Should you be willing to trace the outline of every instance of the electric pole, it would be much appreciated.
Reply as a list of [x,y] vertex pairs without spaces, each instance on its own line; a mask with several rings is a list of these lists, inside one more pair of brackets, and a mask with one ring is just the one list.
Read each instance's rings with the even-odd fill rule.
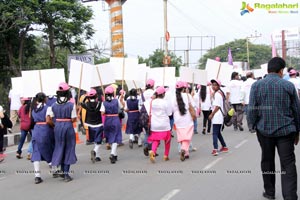
[[255,31],[255,35],[251,35],[247,37],[246,36],[247,51],[247,70],[250,70],[250,65],[249,50],[249,39],[257,38],[261,37],[261,34],[257,34],[257,31]]

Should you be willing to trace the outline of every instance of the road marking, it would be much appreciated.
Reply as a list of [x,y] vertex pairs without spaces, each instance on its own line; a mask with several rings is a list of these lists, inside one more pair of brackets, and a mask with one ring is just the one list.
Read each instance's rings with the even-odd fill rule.
[[247,142],[249,141],[247,140],[243,140],[243,141],[236,145],[235,147],[236,149],[241,147],[241,146]]
[[207,170],[214,166],[216,164],[224,158],[220,157],[218,158],[204,167],[203,170]]
[[0,181],[5,179],[7,177],[2,177],[1,176]]
[[171,191],[161,198],[160,200],[169,200],[173,197],[178,193],[181,191],[179,189],[175,189]]

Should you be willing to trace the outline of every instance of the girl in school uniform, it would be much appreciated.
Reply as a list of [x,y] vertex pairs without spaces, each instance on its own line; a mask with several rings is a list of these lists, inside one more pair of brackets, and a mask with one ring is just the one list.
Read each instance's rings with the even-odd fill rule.
[[164,87],[161,86],[156,89],[155,94],[156,98],[150,101],[150,107],[149,115],[150,119],[150,136],[148,137],[148,141],[153,144],[152,145],[152,149],[149,153],[149,157],[151,162],[154,163],[157,149],[160,143],[160,140],[164,140],[165,144],[165,150],[163,160],[168,162],[169,158],[169,153],[171,142],[171,129],[169,116],[173,115],[172,114],[172,107],[168,105],[167,101],[164,100],[165,95],[165,91],[166,92]]
[[194,127],[194,123],[188,109],[189,107],[189,102],[191,103],[193,107],[195,107],[194,103],[192,99],[189,95],[190,94],[185,93],[185,83],[179,80],[176,84],[176,97],[173,102],[173,108],[174,122],[176,126],[177,140],[179,144],[180,142],[181,147],[180,154],[180,160],[183,161],[187,158],[189,158],[189,147],[192,139]]
[[94,148],[91,152],[91,160],[93,163],[101,161],[100,154],[100,146],[102,142],[103,136],[103,129],[102,118],[100,110],[101,106],[101,100],[102,99],[98,98],[97,92],[96,90],[92,88],[86,95],[82,103],[81,102],[81,107],[85,109],[86,110],[86,114],[85,125],[88,126],[89,135],[90,139],[90,142],[94,142]]
[[55,137],[55,146],[52,159],[52,166],[57,166],[61,165],[61,169],[63,172],[64,177],[64,181],[67,182],[72,181],[72,177],[69,176],[70,170],[70,165],[75,164],[77,159],[75,152],[76,141],[74,128],[72,123],[76,121],[76,111],[75,104],[70,102],[71,94],[69,90],[70,88],[68,84],[63,82],[64,83],[60,83],[57,92],[57,102],[52,105],[52,110],[55,121],[54,135]]
[[[29,98],[21,98],[22,105],[18,112],[19,120],[20,118],[20,123],[21,137],[19,142],[18,147],[16,154],[16,158],[20,159],[23,158],[22,155],[22,148],[24,144],[26,138],[28,134],[31,134],[31,128],[30,130],[31,120],[30,116],[31,114],[31,99]],[[28,150],[28,157],[32,156],[29,154],[31,154]]]
[[105,89],[105,100],[101,106],[100,110],[103,116],[104,115],[105,116],[104,127],[104,132],[107,142],[110,144],[111,148],[111,153],[110,157],[109,157],[112,164],[116,163],[117,159],[117,146],[122,143],[122,136],[120,119],[118,114],[122,107],[121,103],[116,99],[114,97],[114,88],[111,86],[107,86]]
[[128,134],[129,134],[129,146],[132,150],[135,137],[136,136],[138,136],[138,146],[140,147],[142,146],[141,141],[140,134],[142,131],[142,130],[138,123],[137,123],[139,119],[140,115],[139,110],[139,100],[137,97],[137,90],[135,89],[131,89],[129,92],[129,96],[126,101],[125,104],[125,111],[127,112],[128,116],[125,133]]
[[51,162],[54,145],[54,134],[53,129],[54,125],[52,121],[52,117],[51,108],[46,105],[46,100],[47,98],[45,94],[41,92],[35,96],[36,105],[32,112],[32,117],[35,124],[32,133],[32,144],[33,150],[31,160],[33,162],[35,174],[35,184],[38,184],[42,182],[40,168],[40,161],[45,161],[49,164]]

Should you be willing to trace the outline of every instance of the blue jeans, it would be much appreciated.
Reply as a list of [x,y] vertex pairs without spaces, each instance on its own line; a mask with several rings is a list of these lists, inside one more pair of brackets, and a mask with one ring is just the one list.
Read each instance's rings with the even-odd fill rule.
[[32,154],[33,150],[32,143],[31,139],[30,141],[27,152],[29,155],[29,153]]
[[28,133],[29,133],[29,131],[21,130],[21,137],[19,142],[18,147],[17,153],[20,154],[22,153],[22,148],[23,146]]
[[226,146],[225,142],[221,133],[222,124],[213,124],[213,143],[214,149],[218,149],[218,140],[219,140],[222,146],[225,147],[226,147]]
[[194,133],[197,132],[197,125],[198,127],[197,117],[194,121]]

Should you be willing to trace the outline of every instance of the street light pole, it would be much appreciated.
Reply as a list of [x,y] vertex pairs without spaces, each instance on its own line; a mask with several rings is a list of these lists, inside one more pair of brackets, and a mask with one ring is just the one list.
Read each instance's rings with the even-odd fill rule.
[[257,38],[261,37],[261,34],[259,34],[258,36],[257,31],[255,31],[255,35],[253,35],[255,36],[251,35],[247,37],[246,36],[247,51],[247,62],[248,62],[247,66],[247,70],[250,70],[250,57],[249,53],[250,55],[249,48],[249,39],[253,38]]

